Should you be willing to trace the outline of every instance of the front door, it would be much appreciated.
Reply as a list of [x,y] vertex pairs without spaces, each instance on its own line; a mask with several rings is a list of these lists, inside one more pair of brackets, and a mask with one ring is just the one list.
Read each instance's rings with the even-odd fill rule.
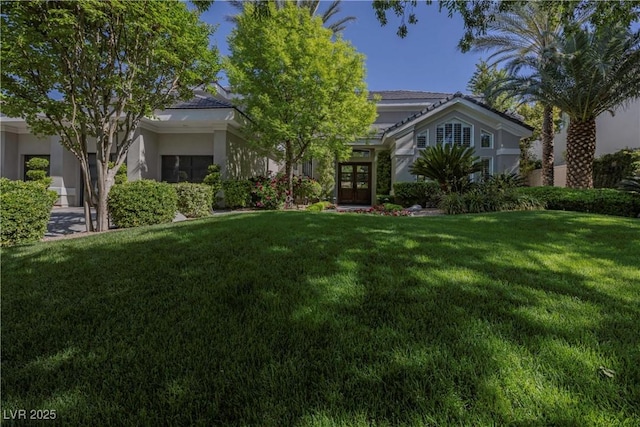
[[343,204],[356,204],[371,205],[371,173],[372,163],[341,163],[339,166],[338,176],[339,180],[338,187],[338,203]]

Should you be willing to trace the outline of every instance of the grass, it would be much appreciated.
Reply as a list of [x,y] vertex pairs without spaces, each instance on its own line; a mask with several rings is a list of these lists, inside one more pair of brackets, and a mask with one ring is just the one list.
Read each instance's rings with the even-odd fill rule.
[[640,224],[639,220],[564,212],[527,212],[423,218],[372,217],[359,215],[268,212],[234,215],[6,249],[2,251],[2,410],[56,409],[57,421],[64,425],[254,425],[264,426],[475,425],[640,425]]

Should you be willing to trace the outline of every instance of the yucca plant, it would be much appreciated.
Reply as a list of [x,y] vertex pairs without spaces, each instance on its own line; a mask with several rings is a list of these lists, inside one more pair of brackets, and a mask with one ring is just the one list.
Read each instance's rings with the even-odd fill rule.
[[451,144],[441,144],[432,147],[428,147],[420,153],[420,157],[410,166],[410,173],[416,175],[421,175],[438,182],[443,192],[448,193],[455,192],[460,193],[467,189],[471,184],[470,175],[483,169],[478,157],[474,156],[474,148]]
[[636,177],[633,177],[622,180],[618,185],[617,188],[621,190],[633,193],[640,195],[640,176]]

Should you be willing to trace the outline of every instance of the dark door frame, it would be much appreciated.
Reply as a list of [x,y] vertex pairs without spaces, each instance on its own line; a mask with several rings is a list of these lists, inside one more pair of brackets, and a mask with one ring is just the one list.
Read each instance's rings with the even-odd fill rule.
[[[373,163],[369,162],[345,162],[338,164],[338,176],[337,185],[338,189],[337,194],[337,204],[343,204],[371,205],[372,198],[371,191],[373,167]],[[359,166],[367,166],[367,188],[357,188],[359,180],[358,179],[358,171]],[[352,172],[344,172],[344,174],[352,173],[350,180],[343,180],[343,166],[352,166]],[[350,182],[349,186],[343,188],[343,182]]]

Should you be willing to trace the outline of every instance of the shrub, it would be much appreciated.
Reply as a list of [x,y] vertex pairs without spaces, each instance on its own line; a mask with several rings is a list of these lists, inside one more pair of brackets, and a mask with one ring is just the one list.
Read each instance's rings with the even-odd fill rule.
[[395,200],[394,196],[386,194],[379,194],[377,195],[376,196],[376,204],[393,203]]
[[252,183],[251,192],[251,202],[254,207],[274,210],[283,208],[289,194],[288,187],[288,183],[286,177],[282,174],[271,176],[259,176],[249,179]]
[[391,190],[391,150],[385,150],[379,152],[377,156],[377,171],[376,192],[382,194],[388,194]]
[[308,206],[305,211],[314,212],[318,212],[322,211],[326,209],[332,209],[336,207],[330,202],[326,201],[321,201]]
[[631,176],[640,175],[640,149],[628,149],[628,148],[609,154],[607,154],[595,159],[593,166],[593,179],[595,188],[615,188],[620,181]]
[[29,160],[26,165],[27,170],[26,175],[28,180],[35,181],[39,183],[46,188],[50,186],[52,182],[52,178],[47,176],[47,169],[49,165],[49,160],[44,158],[34,157]]
[[46,232],[51,210],[57,198],[57,194],[43,187],[41,183],[32,181],[26,182],[9,180],[5,178],[0,178],[0,208],[1,236],[0,245],[5,246],[21,243],[37,241],[43,238]]
[[640,195],[640,177],[634,177],[636,178],[631,177],[623,180],[618,184],[617,188],[620,190],[633,193]]
[[424,176],[437,182],[445,193],[454,192],[463,192],[470,186],[470,174],[482,171],[482,164],[479,158],[475,156],[473,147],[465,147],[461,145],[449,144],[441,144],[428,147],[420,152],[418,159],[409,168],[411,174]]
[[204,184],[186,183],[173,184],[177,195],[177,210],[187,217],[190,218],[195,218],[204,217],[210,215],[213,197],[212,194],[213,193],[212,186]]
[[400,211],[404,210],[403,206],[397,204],[389,203],[385,203],[382,205],[386,211],[392,211],[390,212],[396,211]]
[[171,222],[174,218],[177,210],[177,197],[176,190],[172,184],[150,180],[140,180],[114,185],[111,190],[108,197],[108,206],[111,219],[116,227],[125,228]]
[[222,187],[224,195],[224,203],[226,207],[233,208],[243,208],[248,207],[251,201],[251,193],[252,185],[250,181],[246,180],[227,180],[222,182]]
[[322,195],[322,186],[314,179],[304,176],[299,177],[294,177],[294,199],[298,202],[303,202],[310,201],[315,202],[319,200]]
[[[127,166],[124,162],[118,170],[114,178],[114,183],[117,184],[122,184],[128,181],[127,170]],[[115,166],[115,162],[109,161],[108,166],[109,168],[113,168]]]
[[212,199],[211,203],[214,207],[217,203],[217,195],[222,189],[222,184],[221,169],[220,165],[213,164],[208,166],[208,173],[203,180],[203,184],[209,185],[212,190]]
[[421,205],[423,207],[437,207],[443,194],[443,192],[438,183],[431,181],[427,181],[423,182],[398,182],[393,185],[395,201],[403,206],[409,206],[417,204]]
[[556,210],[564,210],[631,217],[637,217],[640,213],[640,196],[634,194],[612,189],[576,189],[556,187],[532,187],[530,188],[522,188],[517,190],[519,194],[532,196],[544,203],[547,209]]
[[522,187],[524,186],[524,179],[519,175],[515,173],[508,173],[504,173],[494,174],[487,177],[483,184],[483,185],[491,188],[497,190],[505,190]]
[[439,206],[439,208],[447,214],[461,214],[467,212],[466,205],[465,201],[462,195],[458,193],[450,193],[442,196]]

